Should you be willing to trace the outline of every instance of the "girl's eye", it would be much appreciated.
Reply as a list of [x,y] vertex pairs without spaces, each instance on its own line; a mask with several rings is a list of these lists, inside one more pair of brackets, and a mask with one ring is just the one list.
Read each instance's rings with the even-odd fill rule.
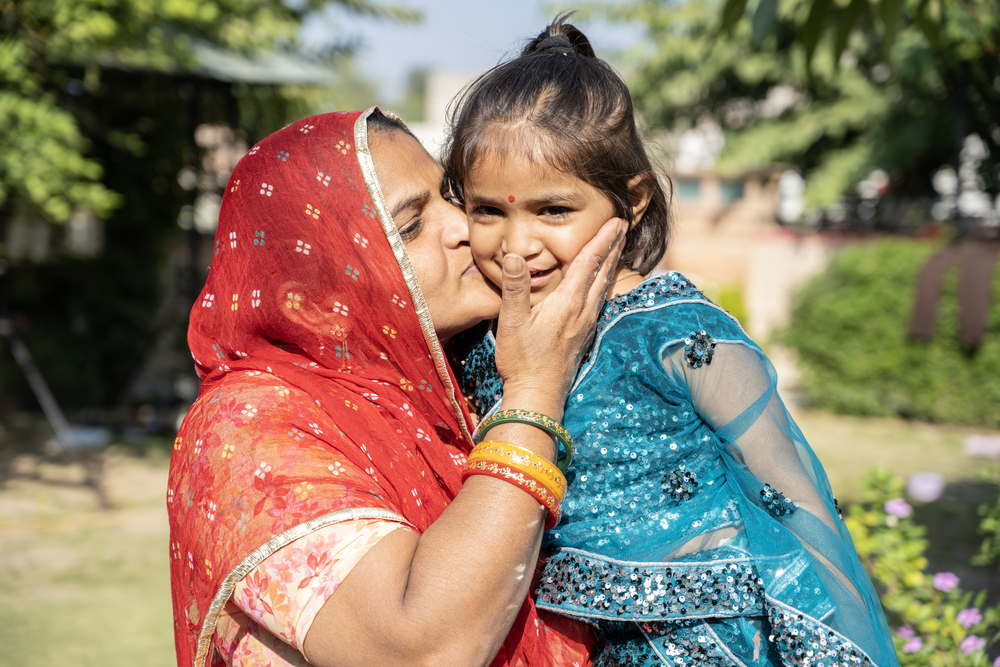
[[498,216],[502,215],[502,211],[496,207],[488,206],[476,206],[471,211],[469,215],[481,218],[487,217]]
[[402,240],[407,243],[417,238],[422,230],[423,223],[422,219],[418,219],[399,229],[398,231]]
[[539,211],[540,215],[555,217],[561,217],[571,213],[571,209],[561,206],[548,206]]

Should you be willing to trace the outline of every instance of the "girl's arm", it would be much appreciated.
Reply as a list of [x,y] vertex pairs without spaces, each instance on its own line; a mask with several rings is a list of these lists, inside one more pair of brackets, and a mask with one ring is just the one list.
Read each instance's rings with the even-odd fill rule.
[[[468,478],[456,498],[424,534],[400,529],[383,538],[358,562],[317,615],[303,645],[307,660],[320,667],[365,665],[450,666],[486,665],[491,662],[525,601],[541,541],[544,514],[537,501],[510,484],[482,475]],[[497,337],[497,363],[505,379],[503,409],[526,408],[561,421],[566,394],[593,330],[624,240],[624,223],[609,221],[574,261],[569,273],[553,294],[532,310],[529,304],[530,279],[522,258],[510,254],[505,269],[502,307]],[[522,424],[503,424],[489,431],[491,439],[513,442],[553,461],[556,453],[553,441],[545,432]]]
[[716,346],[711,364],[696,368],[689,368],[681,349],[670,355],[675,374],[679,368],[691,393],[693,403],[699,415],[724,440],[732,442],[738,447],[737,455],[753,475],[805,508],[835,531],[839,532],[837,517],[831,512],[832,508],[819,491],[827,485],[825,474],[816,464],[803,435],[788,413],[777,392],[777,376],[772,365],[758,348],[736,342],[721,342]]

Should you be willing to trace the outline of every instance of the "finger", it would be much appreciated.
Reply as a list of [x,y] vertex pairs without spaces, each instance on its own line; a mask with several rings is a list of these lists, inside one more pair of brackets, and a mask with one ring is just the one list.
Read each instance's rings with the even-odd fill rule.
[[524,259],[518,255],[508,254],[503,257],[502,300],[498,323],[498,327],[502,329],[510,327],[515,329],[528,319],[530,312],[530,274],[526,269]]
[[572,294],[585,295],[597,284],[599,291],[606,287],[606,282],[612,275],[617,266],[624,240],[624,235],[627,224],[623,221],[616,218],[608,221],[600,228],[595,236],[580,251],[568,268],[564,279],[557,289],[561,288]]

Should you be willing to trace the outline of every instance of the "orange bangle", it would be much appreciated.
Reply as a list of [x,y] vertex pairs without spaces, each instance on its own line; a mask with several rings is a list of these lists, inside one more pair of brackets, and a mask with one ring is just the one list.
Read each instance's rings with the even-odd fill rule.
[[556,498],[557,502],[561,503],[566,495],[567,483],[565,477],[559,469],[547,460],[525,449],[511,443],[496,441],[486,441],[478,445],[473,449],[468,458],[468,462],[483,460],[509,466],[533,478],[547,488]]
[[463,468],[462,481],[473,475],[486,475],[510,483],[528,493],[547,511],[548,517],[544,527],[547,531],[557,525],[561,517],[560,503],[556,499],[555,495],[533,477],[505,464],[485,460],[473,461],[469,460]]

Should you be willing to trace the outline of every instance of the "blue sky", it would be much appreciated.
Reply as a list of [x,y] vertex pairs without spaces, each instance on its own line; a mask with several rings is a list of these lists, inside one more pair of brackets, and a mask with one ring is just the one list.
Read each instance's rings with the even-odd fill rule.
[[[394,100],[401,95],[407,73],[418,66],[460,72],[483,71],[518,49],[525,39],[537,34],[557,12],[551,0],[492,0],[488,2],[469,0],[396,0],[395,3],[421,11],[425,19],[416,25],[398,25],[390,22],[350,16],[337,9],[304,25],[302,36],[307,43],[322,43],[341,38],[361,38],[357,54],[359,71],[377,84],[384,100]],[[607,54],[624,49],[638,37],[637,29],[613,25],[599,20],[576,22],[591,40],[599,54]],[[376,0],[388,4],[394,0]]]

